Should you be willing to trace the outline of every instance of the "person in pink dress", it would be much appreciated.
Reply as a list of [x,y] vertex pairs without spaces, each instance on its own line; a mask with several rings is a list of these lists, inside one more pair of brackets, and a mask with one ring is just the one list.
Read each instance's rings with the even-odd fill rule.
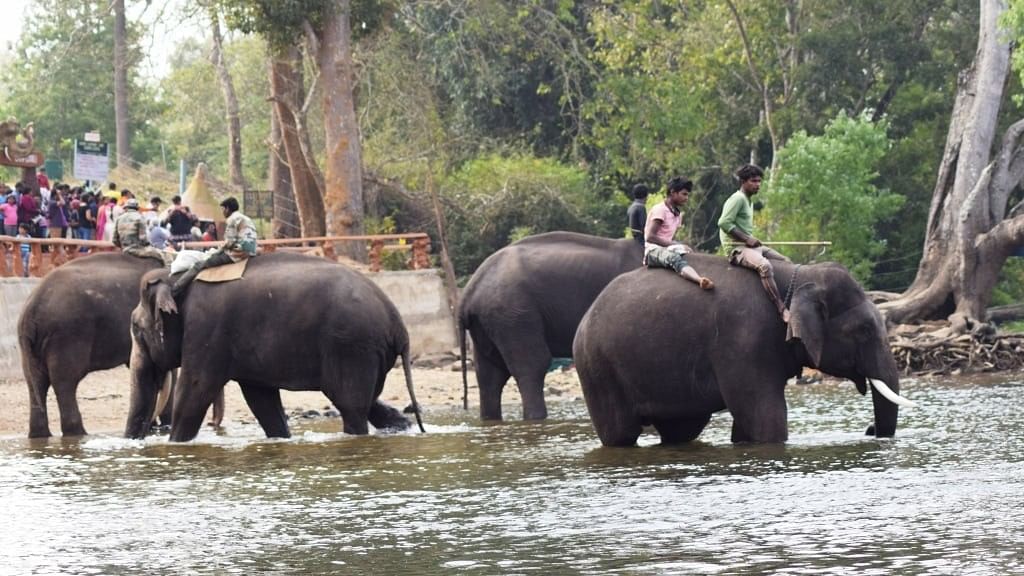
[[7,236],[16,236],[18,233],[18,207],[15,195],[12,191],[7,197],[5,202],[0,207],[0,211],[3,215],[4,234]]

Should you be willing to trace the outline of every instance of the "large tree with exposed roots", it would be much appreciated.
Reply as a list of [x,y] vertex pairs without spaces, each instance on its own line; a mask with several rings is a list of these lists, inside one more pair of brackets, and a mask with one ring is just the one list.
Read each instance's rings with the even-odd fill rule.
[[923,254],[915,280],[905,292],[880,306],[889,322],[906,323],[948,316],[956,332],[968,331],[985,319],[986,309],[1004,263],[1024,242],[1024,202],[1009,207],[1012,192],[1024,178],[1024,148],[1020,139],[1024,133],[1024,119],[1016,121],[1004,132],[1001,144],[996,147],[998,117],[1010,71],[1011,39],[998,21],[1007,8],[1007,0],[981,0],[978,46],[973,62],[960,76],[945,148],[930,206]]

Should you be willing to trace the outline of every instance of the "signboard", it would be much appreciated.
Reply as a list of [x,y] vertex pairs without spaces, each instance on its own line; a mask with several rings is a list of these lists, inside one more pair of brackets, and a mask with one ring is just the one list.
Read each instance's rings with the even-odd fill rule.
[[36,168],[44,163],[44,157],[42,153],[35,151],[26,156],[13,158],[9,157],[6,152],[0,155],[0,165],[27,168]]
[[74,154],[74,177],[81,180],[103,181],[107,179],[109,171],[109,156],[108,143],[102,142],[89,142],[76,140]]
[[83,139],[87,142],[101,142],[101,136],[99,132],[86,132]]
[[62,161],[58,159],[50,159],[44,161],[44,167],[48,176],[52,180],[63,180],[64,176],[64,166]]

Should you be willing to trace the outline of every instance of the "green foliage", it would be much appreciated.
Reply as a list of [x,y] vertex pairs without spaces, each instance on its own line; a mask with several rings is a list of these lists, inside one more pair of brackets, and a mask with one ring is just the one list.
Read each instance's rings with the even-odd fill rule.
[[397,230],[396,222],[393,216],[388,215],[381,218],[369,217],[364,220],[364,230],[366,235],[374,235],[395,234]]
[[[223,10],[228,26],[248,34],[260,34],[273,49],[294,45],[305,35],[304,27],[307,22],[314,31],[320,32],[325,14],[337,9],[340,3],[336,0],[216,0]],[[351,8],[350,22],[354,39],[377,30],[387,16],[394,8],[394,0],[350,0]]]
[[1007,260],[1001,272],[999,281],[993,291],[990,305],[997,306],[1024,302],[1024,258],[1018,257],[1012,257]]
[[600,207],[588,190],[587,174],[578,168],[565,165],[553,160],[520,154],[508,156],[488,156],[468,163],[444,181],[442,191],[450,203],[446,216],[449,226],[453,264],[459,276],[470,274],[487,256],[525,234],[558,230],[593,231],[595,216]]
[[[165,109],[159,118],[171,159],[183,159],[192,166],[205,161],[215,177],[227,180],[229,143],[225,122],[225,104],[214,68],[209,59],[209,43],[190,40],[179,45],[171,60],[171,72],[159,82],[160,92]],[[242,137],[243,172],[250,185],[266,181],[268,161],[265,142],[271,128],[266,99],[269,89],[265,60],[267,47],[261,39],[249,36],[224,44],[224,56],[230,71],[238,100]]]
[[833,241],[828,258],[843,263],[860,282],[869,285],[873,259],[884,251],[885,241],[876,239],[874,231],[879,222],[889,216],[903,204],[905,198],[876,187],[877,165],[890,147],[885,120],[874,124],[865,116],[853,119],[841,113],[827,126],[822,136],[810,136],[803,132],[796,133],[779,153],[779,169],[772,177],[765,193],[766,208],[761,216],[770,223],[764,237],[779,241]]
[[[105,139],[111,142],[111,157],[116,153],[113,142],[115,133],[113,106],[113,19],[107,9],[108,3],[91,0],[33,0],[26,33],[19,36],[12,55],[0,71],[0,108],[5,114],[16,116],[22,123],[35,122],[36,147],[49,157],[63,159],[70,172],[73,141],[88,131],[98,130]],[[160,109],[152,89],[131,72],[142,58],[139,40],[142,31],[137,23],[128,24],[129,91],[129,107],[134,159],[143,163],[160,155],[158,128],[149,121]]]

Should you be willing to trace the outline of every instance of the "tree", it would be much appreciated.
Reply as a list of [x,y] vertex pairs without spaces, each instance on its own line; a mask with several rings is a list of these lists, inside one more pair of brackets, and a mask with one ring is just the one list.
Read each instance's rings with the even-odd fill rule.
[[[932,197],[922,257],[914,283],[897,298],[879,306],[890,321],[900,323],[948,315],[956,332],[971,329],[976,322],[982,321],[1000,270],[1008,257],[1024,243],[1024,206],[1020,202],[1007,211],[1011,195],[1024,176],[1024,149],[1020,148],[1024,120],[1015,121],[1004,133],[1001,144],[993,156],[999,114],[1010,69],[1010,39],[997,23],[1008,7],[1004,0],[981,2],[978,43],[973,62],[960,75],[945,148]],[[1017,6],[1010,19],[1019,26],[1021,10]]]
[[905,199],[876,186],[877,166],[891,146],[886,134],[887,121],[871,122],[871,113],[866,111],[860,118],[852,118],[841,112],[826,128],[823,135],[813,137],[802,131],[793,135],[777,155],[779,167],[773,175],[764,194],[766,207],[760,217],[768,221],[767,234],[774,240],[833,241],[828,258],[845,264],[861,283],[870,283],[873,261],[885,250],[885,243],[873,232],[885,217],[895,212]]
[[224,99],[228,137],[228,162],[230,179],[232,184],[240,188],[245,188],[246,184],[242,167],[242,145],[241,124],[239,112],[239,106],[229,67],[225,60],[219,15],[214,7],[208,10],[211,33],[211,44],[210,59],[215,69]]
[[[287,3],[274,0],[221,0],[229,24],[242,31],[259,33],[266,39],[276,59],[272,76],[272,91],[292,174],[304,236],[314,232],[319,225],[319,216],[312,205],[320,194],[320,211],[324,213],[327,235],[357,235],[363,232],[363,205],[360,137],[355,111],[352,23],[353,10],[358,8],[359,29],[375,30],[388,9],[387,2],[339,0],[295,0]],[[326,172],[321,172],[316,154],[310,145],[309,134],[304,122],[309,100],[300,106],[277,89],[287,90],[288,74],[284,67],[287,61],[278,58],[297,45],[296,39],[301,39],[305,54],[313,69],[312,85],[317,86],[324,118],[325,140],[324,160]],[[340,247],[351,256],[360,259],[364,257],[363,246],[353,243]],[[297,144],[302,159],[293,156],[296,148],[288,143]]]
[[[160,127],[168,154],[173,158],[183,159],[191,166],[204,161],[210,168],[211,172],[226,181],[231,172],[231,137],[226,127],[225,107],[216,104],[224,101],[218,74],[210,59],[208,43],[195,39],[187,39],[179,44],[170,59],[170,70],[158,85],[165,111],[151,118],[152,123]],[[264,150],[271,127],[267,98],[270,91],[266,57],[266,44],[256,36],[240,36],[222,44],[223,58],[236,95],[241,150]],[[253,153],[240,157],[242,174],[247,182],[264,181],[268,172],[268,155]]]
[[118,167],[130,164],[132,157],[130,138],[130,119],[128,100],[128,71],[130,65],[128,55],[128,36],[125,11],[125,0],[113,0],[112,4],[114,15],[114,102],[116,141],[116,155]]
[[[38,148],[52,158],[62,157],[69,162],[73,140],[90,131],[98,131],[107,138],[116,138],[114,111],[113,20],[108,2],[98,3],[92,0],[33,0],[30,9],[31,33],[21,35],[14,47],[14,53],[0,72],[0,107],[23,122],[34,121]],[[135,76],[129,74],[128,108],[131,113],[129,128],[134,137],[133,156],[143,162],[158,156],[160,149],[157,125],[150,121],[161,113],[161,106],[156,100],[153,88],[139,82]],[[137,41],[142,31],[135,22],[127,26],[126,54],[129,70],[142,58]]]

